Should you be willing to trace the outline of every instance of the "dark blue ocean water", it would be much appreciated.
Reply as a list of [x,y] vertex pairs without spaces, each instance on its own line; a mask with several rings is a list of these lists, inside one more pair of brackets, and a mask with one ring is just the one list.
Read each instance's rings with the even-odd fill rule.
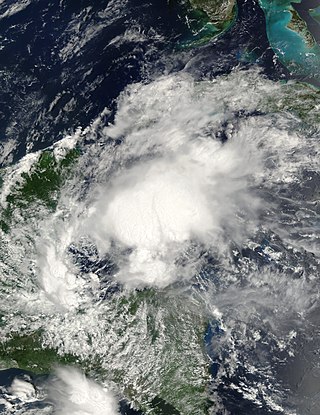
[[[187,71],[197,79],[211,78],[217,75],[229,72],[237,66],[247,67],[257,63],[271,79],[285,79],[289,77],[288,72],[276,58],[268,43],[263,12],[255,0],[238,0],[237,20],[227,32],[203,46],[187,49],[182,47],[186,40],[192,40],[193,34],[186,21],[186,8],[174,1],[149,0],[108,1],[70,0],[34,0],[24,10],[0,19],[0,141],[5,142],[13,139],[16,143],[13,161],[17,160],[28,152],[44,148],[59,140],[68,132],[72,132],[79,126],[85,127],[107,107],[111,110],[109,117],[111,121],[115,110],[115,100],[128,84],[142,80],[147,81],[161,74],[176,71]],[[271,414],[270,409],[255,406],[230,387],[250,375],[240,369],[233,379],[226,379],[219,392],[225,408],[235,415],[258,415]],[[20,371],[11,370],[0,372],[0,385],[8,385]],[[212,338],[219,335],[219,330],[210,327],[204,340],[208,344],[212,344]],[[5,12],[16,1],[8,1],[0,5],[0,16]],[[122,403],[122,414],[137,414]],[[215,376],[219,362],[212,364],[212,375]],[[170,415],[170,410],[163,405],[160,413]],[[214,350],[209,350],[214,359]]]
[[[15,161],[27,152],[44,148],[79,126],[87,126],[106,107],[114,110],[114,100],[128,84],[145,79],[150,79],[158,74],[184,69],[201,78],[228,72],[235,66],[258,62],[271,77],[286,76],[286,70],[275,60],[267,40],[263,13],[254,1],[238,0],[238,20],[227,33],[203,47],[187,50],[178,46],[187,39],[192,39],[193,34],[186,22],[186,9],[176,1],[165,2],[160,0],[144,1],[135,0],[121,1],[56,1],[34,0],[23,10],[1,20],[0,45],[0,141],[16,140]],[[0,15],[5,12],[13,1],[0,5]]]
[[311,16],[310,11],[312,9],[318,8],[320,4],[319,0],[302,0],[301,3],[292,3],[292,4],[294,8],[299,14],[307,24],[308,29],[313,36],[319,45],[320,43],[320,30],[319,23]]
[[[155,64],[156,70],[163,70],[162,54],[171,51],[178,40],[188,30],[184,20],[178,17],[178,8],[159,1],[148,2],[135,0],[123,1],[57,1],[36,0],[20,12],[1,20],[0,55],[0,70],[2,75],[0,79],[0,140],[17,139],[19,146],[16,156],[18,158],[25,154],[27,143],[34,150],[42,148],[62,137],[65,131],[69,131],[80,125],[86,127],[106,106],[111,107],[113,102],[126,85],[148,76],[148,65]],[[143,34],[143,41],[134,38],[122,41],[126,31],[130,31]],[[179,59],[172,61],[172,67],[179,67]],[[0,8],[0,14],[8,7],[7,3]],[[62,109],[71,101],[68,110]]]

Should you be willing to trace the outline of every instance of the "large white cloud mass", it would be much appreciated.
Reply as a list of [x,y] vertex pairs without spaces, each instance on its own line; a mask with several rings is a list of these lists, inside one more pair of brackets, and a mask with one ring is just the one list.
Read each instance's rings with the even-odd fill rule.
[[154,286],[162,288],[179,281],[185,281],[193,277],[202,266],[202,253],[209,251],[216,256],[228,258],[232,244],[240,244],[247,238],[251,238],[262,223],[284,235],[284,228],[276,229],[278,215],[264,215],[277,210],[275,197],[281,185],[282,190],[298,181],[311,141],[307,143],[295,125],[296,120],[292,115],[278,112],[274,102],[277,96],[281,97],[281,85],[268,80],[255,71],[235,71],[231,74],[209,81],[197,83],[190,76],[183,74],[162,77],[149,84],[140,83],[129,86],[119,98],[114,122],[106,125],[104,118],[106,111],[81,135],[93,141],[81,158],[79,174],[87,181],[76,181],[74,188],[68,186],[64,189],[60,205],[51,223],[41,226],[48,231],[39,247],[40,281],[47,299],[65,308],[77,307],[82,301],[78,295],[73,295],[75,283],[81,289],[83,281],[77,275],[77,269],[68,260],[66,253],[70,244],[86,239],[97,247],[101,258],[109,254],[118,268],[114,277],[128,287]]
[[112,393],[101,386],[92,380],[87,378],[83,373],[76,369],[71,367],[61,367],[56,369],[56,375],[49,388],[48,397],[54,406],[54,413],[60,415],[119,415],[118,406],[118,402]]
[[[132,250],[128,262],[124,261],[117,276],[119,280],[130,286],[149,285],[163,287],[179,279],[192,277],[197,266],[195,256],[181,266],[179,257],[193,242],[222,250],[226,248],[225,240],[239,241],[255,222],[259,207],[259,199],[250,189],[254,176],[259,175],[263,168],[262,152],[257,149],[261,139],[257,136],[256,125],[238,121],[233,114],[240,110],[255,111],[260,95],[268,87],[256,76],[257,86],[249,95],[241,83],[236,94],[234,88],[238,78],[227,80],[223,79],[218,83],[207,82],[198,85],[188,76],[182,75],[162,78],[149,85],[133,85],[120,99],[115,122],[104,129],[104,135],[115,140],[121,138],[123,142],[112,156],[107,152],[101,158],[112,173],[103,184],[99,185],[86,222],[86,229],[102,253],[107,253],[113,240]],[[223,129],[224,139],[220,138]],[[238,97],[243,92],[243,98]]]
[[231,141],[223,145],[210,138],[185,144],[174,151],[125,171],[112,181],[109,190],[101,189],[99,200],[94,208],[90,231],[102,252],[107,251],[109,241],[113,239],[133,249],[125,273],[131,275],[130,281],[125,277],[124,272],[120,273],[121,279],[130,282],[140,280],[145,283],[163,286],[175,278],[177,271],[174,263],[180,251],[193,240],[203,243],[216,243],[223,233],[228,230],[233,233],[232,237],[236,240],[243,228],[236,217],[238,211],[243,210],[253,215],[258,203],[248,191],[248,176],[252,169],[258,169],[257,159],[251,160],[251,153],[243,154],[240,142]]

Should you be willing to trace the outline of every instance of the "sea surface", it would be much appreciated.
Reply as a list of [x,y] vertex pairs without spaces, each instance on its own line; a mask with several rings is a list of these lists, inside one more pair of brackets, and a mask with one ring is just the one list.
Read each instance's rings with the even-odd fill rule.
[[1,166],[0,335],[0,414],[113,415],[117,414],[216,415],[319,414],[319,407],[319,198],[319,118],[320,98],[319,1],[304,0],[300,2],[237,0],[234,22],[221,33],[208,30],[209,17],[186,1],[90,0],[0,0],[0,162]]

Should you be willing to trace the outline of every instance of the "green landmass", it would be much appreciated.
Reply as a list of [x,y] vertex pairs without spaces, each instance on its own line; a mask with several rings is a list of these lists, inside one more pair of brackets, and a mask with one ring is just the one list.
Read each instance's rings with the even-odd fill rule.
[[16,367],[25,370],[31,371],[36,374],[48,374],[58,364],[73,364],[78,362],[77,358],[70,355],[60,356],[57,350],[48,348],[43,348],[42,343],[42,336],[40,332],[30,333],[25,335],[17,333],[12,334],[9,339],[6,340],[0,344],[0,367],[5,368],[9,368]]
[[300,35],[306,42],[309,48],[315,47],[316,43],[316,42],[312,35],[309,31],[307,25],[307,23],[301,18],[299,14],[295,9],[291,8],[290,12],[292,16],[291,20],[290,21],[287,26],[287,27]]
[[111,312],[105,314],[105,330],[107,343],[109,331],[113,333],[116,349],[110,344],[110,351],[101,353],[88,332],[87,343],[93,348],[89,354],[78,356],[70,351],[66,352],[63,347],[56,348],[47,342],[45,321],[42,329],[29,333],[13,333],[0,342],[0,368],[16,367],[39,374],[50,373],[56,365],[76,365],[93,378],[102,383],[106,380],[115,382],[123,393],[134,405],[145,413],[156,415],[207,415],[210,403],[207,396],[207,387],[210,379],[209,368],[209,361],[204,350],[204,335],[208,322],[199,309],[194,309],[181,298],[175,299],[162,292],[149,289],[132,293],[128,296],[121,294],[111,299],[108,308]]
[[213,38],[217,36],[230,27],[236,18],[237,9],[235,0],[226,0],[222,1],[210,0],[180,0],[183,6],[183,15],[192,34],[192,36],[182,40],[179,44],[179,47],[185,48],[201,46]]
[[284,112],[289,112],[297,117],[310,126],[318,126],[320,122],[320,114],[319,110],[320,106],[320,90],[310,85],[302,83],[290,83],[283,84],[281,96],[270,97],[264,104],[265,110],[269,112],[279,111]]
[[219,31],[220,32],[227,28],[234,19],[235,16],[236,2],[235,0],[190,0],[191,5],[196,9],[203,10],[208,16],[210,20]]
[[56,208],[59,195],[59,191],[69,176],[71,168],[79,156],[80,152],[78,149],[71,149],[61,160],[57,160],[52,150],[47,150],[41,153],[38,160],[34,165],[29,172],[21,174],[12,188],[10,193],[6,198],[6,206],[1,213],[0,225],[3,231],[7,233],[9,230],[11,221],[14,213],[18,210],[21,215],[33,204],[41,205],[53,212]]
[[[10,339],[0,345],[0,369],[14,368],[15,367],[37,374],[49,374],[58,365],[81,365],[83,369],[94,374],[95,378],[99,372],[95,366],[99,363],[94,364],[87,362],[81,362],[77,357],[70,355],[59,356],[58,350],[47,348],[43,348],[41,344],[42,340],[41,333],[37,332],[26,335],[13,334]],[[175,409],[172,405],[159,396],[156,396],[151,402],[152,413],[156,415],[180,415],[179,411]]]
[[[120,297],[118,307],[118,314],[125,318],[126,314],[131,314],[130,325],[134,326],[135,319],[140,320],[143,314],[147,332],[147,337],[141,346],[142,350],[138,349],[132,359],[132,365],[145,368],[137,384],[128,382],[128,371],[124,368],[116,373],[111,373],[107,376],[119,384],[127,384],[124,394],[141,409],[147,413],[154,414],[177,414],[186,415],[191,413],[195,415],[206,415],[209,407],[206,390],[210,378],[209,371],[209,362],[204,350],[204,334],[207,327],[207,319],[202,315],[200,310],[187,309],[187,305],[183,305],[181,300],[174,300],[165,294],[152,289],[148,289],[131,294],[129,298]],[[143,353],[147,354],[151,352],[155,353],[153,361],[148,368],[144,362]],[[144,397],[138,393],[139,389],[149,391]],[[130,334],[135,338],[134,331]]]
[[308,29],[308,25],[294,8],[292,3],[300,3],[302,0],[259,0],[260,5],[265,15],[268,40],[278,59],[284,64],[291,74],[300,78],[302,77],[313,83],[318,84],[320,73],[320,47]]

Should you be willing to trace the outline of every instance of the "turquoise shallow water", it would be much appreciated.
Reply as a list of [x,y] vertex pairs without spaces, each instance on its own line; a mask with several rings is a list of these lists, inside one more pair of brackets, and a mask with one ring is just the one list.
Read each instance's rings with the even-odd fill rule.
[[314,9],[310,10],[310,14],[320,25],[320,4],[319,7],[318,7]]
[[[0,193],[0,335],[1,339],[0,372],[0,415],[79,414],[79,400],[88,415],[109,415],[130,414],[122,400],[149,415],[266,415],[319,414],[318,392],[309,387],[319,375],[317,356],[318,342],[307,344],[319,322],[310,315],[318,306],[319,265],[317,200],[319,195],[319,123],[320,91],[303,84],[285,81],[288,73],[275,56],[266,38],[264,15],[256,0],[239,0],[237,21],[221,36],[211,39],[213,24],[190,23],[190,16],[178,18],[168,1],[121,0],[77,2],[69,12],[70,1],[52,0],[41,8],[42,2],[21,0],[10,0],[18,28],[11,34],[13,20],[8,21],[8,40],[0,40],[0,47],[10,41],[13,45],[1,55],[8,68],[0,77],[6,77],[0,107],[19,105],[0,126],[5,133],[11,125],[3,152]],[[282,4],[273,16],[276,30],[284,30],[292,15]],[[41,61],[43,65],[39,75],[23,75],[30,70]],[[12,121],[17,119],[27,132],[26,138]],[[12,155],[18,145],[22,148],[15,164]],[[33,27],[35,11],[43,27]],[[42,92],[47,83],[51,85],[44,98]],[[26,36],[25,26],[35,31]],[[51,37],[51,50],[46,39]]]
[[[314,46],[310,46],[303,36],[303,35],[288,28],[288,25],[292,18],[293,7],[289,1],[271,0],[260,0],[260,4],[265,14],[268,39],[272,48],[282,62],[291,72],[295,76],[314,79],[319,82],[320,78],[320,46],[314,42]],[[319,7],[312,13],[319,15]],[[295,3],[301,3],[299,1]]]

